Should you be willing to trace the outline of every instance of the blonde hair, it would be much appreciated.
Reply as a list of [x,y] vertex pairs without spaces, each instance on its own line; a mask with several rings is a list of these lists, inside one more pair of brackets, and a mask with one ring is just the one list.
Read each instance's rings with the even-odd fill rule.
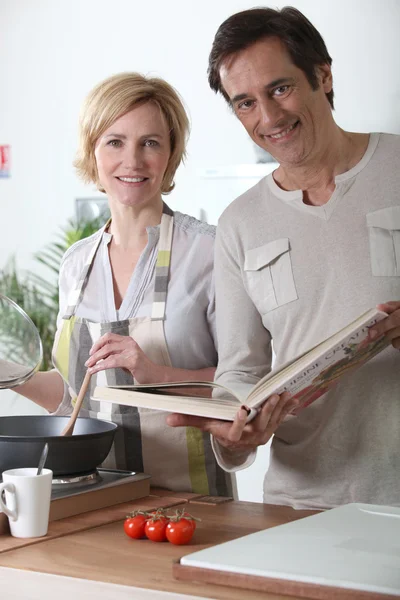
[[150,101],[158,106],[165,118],[169,128],[171,152],[161,186],[161,193],[166,194],[172,191],[175,185],[173,179],[179,165],[186,155],[186,143],[189,132],[189,121],[182,101],[176,90],[164,80],[157,78],[148,78],[138,73],[128,72],[115,75],[106,79],[99,84],[88,94],[81,111],[79,125],[79,147],[74,164],[81,179],[87,183],[95,183],[99,190],[104,192],[99,182],[95,154],[95,146],[101,135],[119,118],[134,108]]

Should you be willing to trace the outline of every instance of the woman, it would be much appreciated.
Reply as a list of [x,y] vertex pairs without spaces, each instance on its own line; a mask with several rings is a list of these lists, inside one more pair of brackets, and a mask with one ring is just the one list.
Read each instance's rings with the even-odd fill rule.
[[[37,374],[17,390],[57,415],[69,414],[88,367],[92,374],[91,389],[97,384],[104,385],[186,380],[213,379],[217,358],[215,344],[213,270],[213,251],[215,228],[186,215],[172,212],[161,198],[174,188],[173,178],[185,152],[189,121],[176,91],[163,80],[144,77],[136,73],[124,73],[107,79],[92,90],[84,104],[80,124],[80,148],[75,165],[85,182],[93,182],[108,196],[111,219],[100,231],[72,246],[65,255],[60,270],[60,308],[57,332],[53,350],[54,372]],[[87,392],[83,414],[113,421],[121,425],[105,467],[147,472],[152,475],[152,484],[178,491],[192,491],[204,494],[225,495],[231,492],[226,474],[218,467],[212,451],[209,435],[193,428],[172,429],[165,424],[165,413],[93,401]]]

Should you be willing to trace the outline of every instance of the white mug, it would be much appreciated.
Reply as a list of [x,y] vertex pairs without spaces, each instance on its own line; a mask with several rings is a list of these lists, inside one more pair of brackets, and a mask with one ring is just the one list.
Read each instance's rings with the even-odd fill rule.
[[[44,468],[40,475],[36,475],[38,468],[19,468],[2,472],[3,482],[0,486],[0,509],[8,516],[11,533],[14,537],[25,538],[46,536],[48,529],[53,471]],[[5,503],[3,499],[3,491],[5,495]]]

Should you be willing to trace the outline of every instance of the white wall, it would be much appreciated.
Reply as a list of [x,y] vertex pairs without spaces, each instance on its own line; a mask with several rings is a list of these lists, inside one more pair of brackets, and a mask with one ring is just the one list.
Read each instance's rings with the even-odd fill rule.
[[[17,251],[21,266],[33,267],[32,252],[42,247],[73,212],[74,197],[94,195],[93,189],[80,183],[74,174],[71,164],[76,146],[77,118],[80,104],[90,88],[102,78],[121,70],[137,70],[166,77],[181,93],[192,117],[192,131],[186,168],[180,170],[177,188],[170,200],[173,207],[197,213],[199,207],[194,205],[193,180],[198,168],[226,164],[254,162],[254,153],[243,129],[235,120],[221,98],[214,95],[208,87],[206,75],[208,53],[217,27],[230,13],[253,6],[255,1],[211,0],[196,2],[178,0],[145,2],[132,0],[0,0],[0,143],[12,144],[12,178],[0,180],[0,199],[3,221],[0,251],[0,267],[11,253]],[[294,0],[293,4],[305,12],[323,34],[334,62],[337,121],[343,126],[355,130],[381,129],[400,133],[400,54],[398,50],[400,7],[398,0],[383,0],[379,3],[368,3],[363,0],[338,0],[331,2],[316,0]],[[273,2],[282,7],[286,2]]]
[[[78,182],[71,166],[76,146],[78,108],[89,89],[102,78],[123,70],[135,70],[164,77],[180,91],[187,105],[193,123],[187,165],[178,172],[176,190],[169,200],[172,207],[198,215],[200,207],[207,209],[207,198],[198,192],[200,170],[211,166],[255,162],[252,145],[221,99],[209,90],[206,77],[207,60],[213,37],[219,24],[233,12],[254,6],[255,1],[207,0],[196,2],[179,0],[144,2],[131,0],[0,0],[0,143],[11,143],[12,178],[0,180],[0,201],[2,220],[0,251],[0,269],[12,253],[16,253],[20,267],[39,270],[31,255],[54,237],[55,232],[74,212],[74,197],[94,196],[94,190]],[[322,33],[332,56],[336,99],[336,119],[342,127],[357,131],[380,130],[400,133],[400,54],[398,50],[400,7],[398,0],[382,0],[378,3],[368,3],[363,0],[293,0],[292,4],[304,12]],[[245,474],[261,498],[261,472],[267,459],[263,454],[260,467]],[[11,405],[3,401],[4,411],[31,410],[31,405],[22,402]],[[272,6],[283,6],[287,2],[274,2]]]

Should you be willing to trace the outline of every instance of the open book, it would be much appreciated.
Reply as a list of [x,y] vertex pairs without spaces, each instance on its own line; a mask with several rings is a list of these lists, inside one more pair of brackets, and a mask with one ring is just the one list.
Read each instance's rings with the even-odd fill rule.
[[[251,411],[248,420],[252,419],[257,413],[259,408],[269,396],[289,391],[293,397],[301,399],[300,406],[296,409],[297,413],[328,391],[344,375],[349,373],[362,365],[386,347],[390,342],[383,336],[371,341],[367,333],[369,328],[386,317],[386,313],[371,309],[330,337],[284,366],[278,371],[269,373],[254,386],[246,398],[241,397],[238,393],[217,383],[196,381],[124,386],[95,387],[92,398],[99,401],[105,401],[118,404],[233,421],[240,405],[245,404]],[[190,390],[187,396],[170,394],[167,389],[180,387],[188,389],[201,386],[223,389],[226,393],[224,398],[206,398],[190,396]]]

